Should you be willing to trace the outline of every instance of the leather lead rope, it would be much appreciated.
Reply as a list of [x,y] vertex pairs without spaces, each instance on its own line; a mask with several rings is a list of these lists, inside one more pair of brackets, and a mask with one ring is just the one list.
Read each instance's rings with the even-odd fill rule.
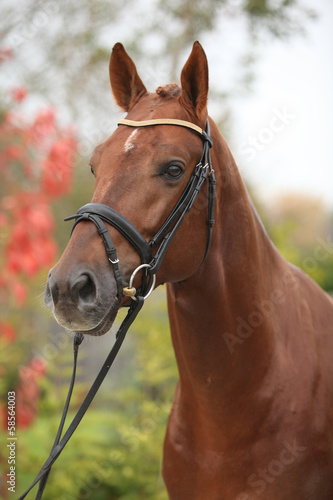
[[[57,433],[51,452],[51,454],[59,443],[62,433],[70,403],[71,398],[74,386],[76,375],[77,362],[78,354],[79,347],[82,342],[84,337],[82,333],[76,333],[74,338],[73,345],[74,362],[73,363],[73,371],[67,396],[61,419]],[[51,469],[51,467],[44,476],[40,480],[38,492],[36,496],[36,500],[41,500]]]
[[136,302],[132,301],[130,308],[116,335],[116,339],[112,348],[97,376],[79,409],[61,440],[60,439],[69,406],[75,378],[78,350],[79,346],[82,341],[81,334],[76,335],[74,339],[74,367],[70,387],[63,412],[57,435],[49,456],[29,488],[20,496],[18,500],[23,500],[34,486],[40,481],[41,484],[37,493],[36,500],[41,500],[43,492],[52,466],[59,456],[81,421],[112,365],[126,336],[127,331],[141,309],[144,303],[143,297],[139,296]]

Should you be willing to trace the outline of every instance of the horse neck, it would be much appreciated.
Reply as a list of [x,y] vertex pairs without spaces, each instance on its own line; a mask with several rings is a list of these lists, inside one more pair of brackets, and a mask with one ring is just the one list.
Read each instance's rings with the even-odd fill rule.
[[270,241],[252,205],[233,158],[224,140],[213,125],[214,141],[212,159],[217,181],[217,201],[212,245],[206,261],[192,277],[185,281],[168,285],[168,304],[172,337],[179,370],[181,386],[191,393],[194,398],[205,397],[212,389],[222,392],[223,400],[227,403],[229,399],[234,402],[236,393],[240,398],[252,386],[260,382],[268,368],[274,347],[274,326],[273,317],[264,317],[260,311],[262,306],[266,304],[274,288],[278,288],[279,276],[285,265]]

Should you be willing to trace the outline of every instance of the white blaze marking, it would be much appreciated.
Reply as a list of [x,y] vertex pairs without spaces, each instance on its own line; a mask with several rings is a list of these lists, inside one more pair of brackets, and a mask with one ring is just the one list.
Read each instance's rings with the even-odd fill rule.
[[134,140],[136,133],[137,135],[138,130],[137,128],[133,130],[133,131],[128,138],[125,143],[124,150],[126,152],[127,152],[135,147]]

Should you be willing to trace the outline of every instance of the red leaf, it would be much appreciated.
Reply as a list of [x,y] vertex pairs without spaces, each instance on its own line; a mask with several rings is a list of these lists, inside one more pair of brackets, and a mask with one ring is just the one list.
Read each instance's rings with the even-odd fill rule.
[[46,363],[43,359],[39,358],[33,358],[30,364],[32,370],[34,370],[38,376],[44,376],[46,373],[46,368],[47,364]]
[[16,334],[15,329],[8,323],[4,322],[0,324],[0,331],[1,335],[5,338],[11,343],[15,340],[16,336]]
[[12,286],[12,292],[17,305],[22,306],[26,303],[27,297],[27,292],[26,288],[22,283],[18,282],[14,282]]

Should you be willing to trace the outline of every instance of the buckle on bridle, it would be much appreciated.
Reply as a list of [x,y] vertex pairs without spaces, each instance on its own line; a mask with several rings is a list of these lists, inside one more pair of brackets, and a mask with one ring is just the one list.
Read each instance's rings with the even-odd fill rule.
[[108,259],[110,263],[114,265],[118,263],[119,263],[119,259],[117,258],[114,260],[113,260],[109,257]]

